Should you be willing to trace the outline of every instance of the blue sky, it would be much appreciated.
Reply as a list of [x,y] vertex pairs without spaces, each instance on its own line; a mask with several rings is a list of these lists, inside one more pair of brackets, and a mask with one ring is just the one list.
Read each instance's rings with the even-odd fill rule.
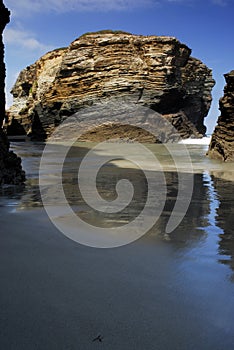
[[7,84],[7,104],[11,105],[11,98],[9,92],[20,70],[34,62],[46,52],[55,48],[67,46],[76,38],[88,31],[94,31],[102,29],[119,29],[136,34],[149,35],[167,35],[176,37],[192,49],[192,56],[200,59],[212,70],[216,85],[213,91],[213,101],[211,110],[206,120],[208,132],[212,131],[219,114],[218,101],[223,93],[224,81],[223,74],[228,72],[234,68],[234,26],[233,22],[234,12],[234,0],[32,0],[4,0],[5,4],[11,11],[11,22],[7,27],[4,36],[6,46]]

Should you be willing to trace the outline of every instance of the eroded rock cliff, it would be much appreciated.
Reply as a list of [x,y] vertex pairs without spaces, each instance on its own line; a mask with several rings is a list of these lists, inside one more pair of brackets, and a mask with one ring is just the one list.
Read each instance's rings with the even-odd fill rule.
[[4,52],[4,47],[3,42],[2,33],[6,25],[10,19],[10,13],[8,9],[4,5],[2,0],[0,0],[0,185],[5,184],[16,184],[21,183],[24,179],[24,172],[22,171],[21,162],[20,158],[15,155],[12,151],[9,151],[9,143],[5,134],[3,131],[2,127],[5,116],[5,75]]
[[220,159],[224,161],[234,161],[234,69],[229,73],[224,75],[226,81],[226,85],[224,89],[224,96],[220,100],[220,108],[221,114],[218,120],[217,125],[212,136],[211,142],[209,148],[208,155],[212,158]]
[[12,90],[14,101],[13,105],[8,112],[8,130],[12,130],[12,123],[22,126],[27,134],[33,137],[45,138],[66,118],[82,108],[115,97],[128,99],[135,103],[149,107],[167,118],[179,131],[183,138],[191,136],[199,137],[205,134],[204,118],[207,114],[211,103],[211,90],[214,84],[211,71],[200,61],[191,57],[191,50],[175,38],[171,37],[145,36],[133,35],[128,33],[101,32],[97,33],[89,33],[72,42],[68,48],[64,48],[49,52],[32,65],[23,70],[20,74]]

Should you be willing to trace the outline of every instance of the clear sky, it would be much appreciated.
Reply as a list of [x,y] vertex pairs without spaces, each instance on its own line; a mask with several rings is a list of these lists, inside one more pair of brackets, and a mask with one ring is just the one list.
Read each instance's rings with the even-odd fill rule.
[[4,0],[5,4],[11,11],[11,22],[7,27],[4,36],[6,46],[7,84],[7,101],[8,107],[12,102],[9,92],[20,70],[33,63],[46,52],[55,48],[68,46],[71,42],[85,32],[104,29],[123,30],[136,34],[149,35],[167,35],[176,37],[192,49],[192,56],[200,59],[212,70],[216,85],[213,91],[213,101],[211,110],[205,122],[208,128],[208,133],[212,131],[219,114],[218,101],[223,93],[224,81],[223,74],[228,72],[234,68],[234,0]]

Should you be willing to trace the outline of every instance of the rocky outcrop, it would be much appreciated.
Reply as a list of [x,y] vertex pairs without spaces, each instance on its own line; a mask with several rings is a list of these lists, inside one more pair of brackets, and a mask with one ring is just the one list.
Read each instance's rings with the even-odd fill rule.
[[234,161],[234,70],[229,73],[224,75],[226,81],[226,85],[224,89],[224,96],[220,100],[220,108],[221,114],[218,120],[217,125],[212,136],[211,142],[209,148],[208,155],[212,158],[216,159],[220,159],[224,161]]
[[14,100],[13,105],[8,112],[8,128],[12,125],[12,121],[23,126],[27,135],[38,138],[44,138],[52,133],[55,127],[61,123],[64,119],[83,108],[111,98],[128,99],[137,104],[149,107],[167,118],[179,131],[183,138],[191,136],[200,137],[205,134],[204,118],[207,114],[211,103],[211,90],[214,84],[211,72],[201,61],[191,57],[191,50],[186,46],[173,37],[143,36],[120,32],[105,31],[96,33],[89,33],[72,42],[68,48],[64,48],[49,52],[32,65],[23,70],[20,74],[12,90]]
[[5,117],[5,75],[4,52],[4,47],[2,37],[2,33],[6,25],[10,19],[10,13],[8,9],[3,4],[2,0],[0,0],[0,185],[5,184],[16,184],[21,183],[24,179],[24,172],[22,171],[20,158],[15,155],[12,151],[9,151],[9,143],[5,134],[2,129],[3,122]]

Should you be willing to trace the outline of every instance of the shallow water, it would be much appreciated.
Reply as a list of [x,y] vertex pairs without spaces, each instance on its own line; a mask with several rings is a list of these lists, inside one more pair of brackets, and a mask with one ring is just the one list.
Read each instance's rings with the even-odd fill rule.
[[[166,234],[166,226],[178,194],[178,175],[174,160],[162,145],[148,146],[161,163],[166,181],[167,196],[163,211],[159,219],[147,234],[135,242],[120,248],[106,250],[89,248],[68,240],[53,227],[43,209],[38,184],[38,173],[40,158],[44,145],[39,143],[16,143],[11,146],[23,159],[23,166],[27,173],[27,182],[25,188],[4,187],[0,198],[1,214],[0,218],[3,243],[1,255],[1,270],[6,288],[1,293],[3,303],[0,321],[8,320],[4,325],[1,337],[4,350],[13,348],[26,349],[91,349],[100,345],[104,349],[170,349],[234,349],[234,246],[233,197],[234,189],[233,164],[224,164],[205,157],[207,145],[191,144],[187,146],[192,162],[194,187],[188,211],[178,227],[171,233]],[[125,160],[115,160],[109,163],[98,173],[97,186],[102,197],[110,201],[116,199],[116,183],[123,178],[127,178],[133,183],[135,191],[131,204],[119,213],[101,215],[85,203],[77,187],[77,166],[93,144],[83,143],[73,148],[67,157],[63,169],[63,185],[67,200],[75,213],[91,223],[106,228],[125,224],[133,219],[142,209],[147,199],[147,184],[143,171]],[[44,174],[44,180],[53,196],[49,198],[51,206],[64,208],[57,191],[57,165],[60,159],[59,145],[48,159],[48,167]],[[185,161],[179,145],[173,145],[180,173],[190,176],[190,170]],[[92,338],[100,333],[105,336],[101,344],[92,343]],[[45,317],[39,307],[45,310],[45,306],[54,310]],[[94,172],[92,159],[87,168],[87,174]],[[101,151],[96,154],[106,159]],[[31,308],[31,315],[24,310]],[[66,319],[66,327],[61,319]],[[50,329],[54,334],[51,340]],[[58,316],[53,318],[53,311]],[[35,343],[35,336],[40,340]],[[15,340],[10,339],[14,333]]]
[[[233,203],[234,183],[234,163],[224,163],[206,158],[207,145],[198,140],[197,145],[193,139],[191,144],[186,144],[191,160],[194,186],[191,201],[187,213],[179,226],[168,236],[165,232],[166,223],[172,212],[178,193],[178,166],[180,172],[191,175],[191,169],[186,162],[180,145],[173,145],[173,159],[163,145],[147,145],[151,152],[155,154],[161,165],[164,173],[167,190],[167,196],[164,208],[159,219],[147,235],[160,237],[175,244],[197,244],[197,248],[200,252],[200,246],[213,248],[213,253],[215,260],[234,268],[234,227],[233,223],[234,209]],[[87,205],[84,201],[77,185],[78,180],[77,175],[79,165],[84,156],[94,145],[93,143],[79,143],[68,153],[63,168],[63,186],[67,201],[76,213],[92,224],[103,227],[110,227],[124,224],[132,220],[144,207],[147,197],[147,182],[143,171],[134,164],[125,160],[114,160],[105,164],[100,171],[97,178],[97,189],[104,200],[111,201],[117,198],[116,185],[121,178],[126,178],[133,184],[135,192],[132,200],[125,210],[112,214],[101,214]],[[43,207],[38,182],[39,167],[42,152],[45,146],[41,143],[13,143],[12,148],[23,160],[23,167],[27,174],[27,181],[24,188],[7,186],[2,190],[0,198],[0,206],[7,208],[12,212]],[[54,151],[48,157],[48,167],[45,171],[45,182],[50,190],[49,205],[57,207],[64,205],[58,192],[57,179],[58,164],[61,160],[60,155],[60,145],[55,145]],[[87,176],[93,172],[94,161],[91,160],[86,166]],[[93,187],[87,188],[87,197],[93,197]],[[103,157],[105,163],[105,154],[101,151],[96,151],[97,156]],[[145,165],[149,165],[145,159]],[[175,156],[177,165],[175,167]]]

